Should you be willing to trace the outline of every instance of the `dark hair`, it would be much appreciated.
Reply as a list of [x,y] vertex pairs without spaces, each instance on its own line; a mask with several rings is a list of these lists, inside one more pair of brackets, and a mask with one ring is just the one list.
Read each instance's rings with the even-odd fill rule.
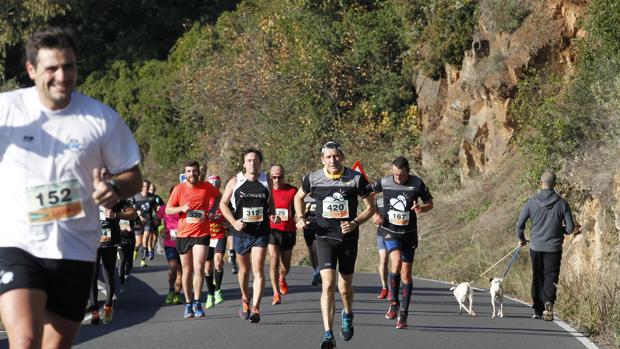
[[399,156],[400,157],[396,157],[392,162],[392,165],[399,169],[406,169],[408,173],[410,170],[409,162],[408,161],[405,157]]
[[152,183],[148,180],[146,179],[142,179],[144,180],[141,182],[146,183],[150,186],[151,184]]
[[546,188],[554,188],[556,184],[556,177],[555,173],[550,170],[546,170],[541,176],[540,180]]
[[75,40],[71,31],[70,30],[58,27],[49,27],[49,28],[33,33],[26,44],[26,60],[35,66],[37,65],[37,59],[38,53],[41,48],[56,49],[72,49],[75,55],[77,56]]
[[260,162],[264,161],[263,160],[263,155],[261,151],[257,149],[253,148],[247,148],[243,150],[242,151],[241,156],[241,160],[242,164],[243,164],[245,160],[245,156],[248,154],[253,153],[257,154],[258,157]]
[[195,160],[187,160],[185,163],[184,167],[198,167],[196,168],[200,169],[200,167],[199,163]]

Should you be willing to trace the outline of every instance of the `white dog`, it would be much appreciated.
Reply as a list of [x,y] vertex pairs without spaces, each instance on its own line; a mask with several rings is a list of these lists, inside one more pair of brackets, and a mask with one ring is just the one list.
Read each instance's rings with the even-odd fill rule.
[[[490,290],[492,309],[492,318],[495,318],[497,314],[499,317],[503,317],[503,288],[502,284],[503,278],[490,278],[491,285]],[[499,308],[496,312],[496,304],[499,303]]]
[[[470,316],[476,316],[476,315],[473,309],[473,290],[469,282],[462,282],[456,286],[449,289],[454,292],[453,293],[456,299],[459,304],[459,315],[461,315],[464,308]],[[469,308],[467,308],[464,303],[469,299]]]

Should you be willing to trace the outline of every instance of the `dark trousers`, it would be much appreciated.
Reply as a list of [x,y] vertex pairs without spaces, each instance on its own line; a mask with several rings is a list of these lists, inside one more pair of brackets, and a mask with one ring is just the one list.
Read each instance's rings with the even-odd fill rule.
[[544,304],[548,302],[555,303],[556,300],[557,284],[559,280],[562,252],[545,252],[530,250],[531,261],[532,265],[532,283],[531,294],[533,301],[533,308],[536,314],[541,314],[544,310]]
[[[99,272],[102,271],[103,280],[105,285],[106,295],[105,305],[112,305],[113,297],[115,290],[115,283],[114,274],[117,255],[116,256],[117,248],[115,245],[110,247],[100,247],[97,251],[97,259],[95,263],[95,268],[91,285],[91,289],[90,300],[91,310],[97,309],[98,305],[97,297],[98,295],[98,287],[97,283]],[[100,269],[102,265],[104,269]]]

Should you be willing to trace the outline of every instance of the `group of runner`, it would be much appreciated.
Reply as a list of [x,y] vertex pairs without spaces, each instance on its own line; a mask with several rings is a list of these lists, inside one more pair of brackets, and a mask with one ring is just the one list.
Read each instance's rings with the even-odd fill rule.
[[[405,328],[411,293],[411,265],[417,244],[416,215],[432,209],[432,197],[420,178],[410,174],[408,161],[400,156],[392,162],[392,174],[372,184],[361,174],[344,165],[344,151],[338,142],[327,142],[320,149],[321,168],[305,176],[299,189],[285,183],[285,168],[280,165],[271,167],[269,173],[262,172],[263,153],[258,149],[247,148],[240,155],[244,170],[229,180],[221,194],[217,176],[202,181],[200,163],[189,159],[184,166],[185,181],[174,187],[166,204],[155,194],[150,182],[143,180],[139,169],[140,151],[128,127],[111,108],[75,91],[77,69],[74,38],[60,27],[34,33],[27,45],[27,71],[35,83],[34,87],[0,94],[0,173],[3,177],[0,188],[7,199],[0,202],[0,218],[6,225],[0,232],[0,315],[6,327],[11,347],[70,347],[77,333],[90,293],[92,317],[110,322],[113,314],[114,267],[118,253],[121,294],[135,258],[139,256],[144,267],[154,256],[159,232],[169,267],[169,292],[165,300],[169,304],[179,303],[181,289],[185,299],[184,318],[205,317],[201,296],[205,277],[207,282],[206,309],[223,300],[221,288],[227,228],[232,237],[241,301],[238,316],[253,323],[261,322],[260,309],[265,280],[263,271],[268,250],[271,262],[270,273],[274,294],[272,304],[280,304],[289,287],[287,281],[296,229],[303,230],[314,271],[312,285],[322,284],[321,307],[324,331],[320,348],[334,348],[333,319],[336,308],[334,294],[337,284],[342,300],[340,337],[346,342],[354,336],[353,275],[357,254],[360,225],[373,217],[379,226],[392,263],[389,278],[392,302],[385,317],[397,320],[396,328]],[[97,271],[102,266],[107,295],[101,314],[97,310]],[[377,216],[374,193],[383,193],[383,212]],[[253,277],[252,294],[249,289],[250,271]],[[404,291],[399,302],[399,287]]]

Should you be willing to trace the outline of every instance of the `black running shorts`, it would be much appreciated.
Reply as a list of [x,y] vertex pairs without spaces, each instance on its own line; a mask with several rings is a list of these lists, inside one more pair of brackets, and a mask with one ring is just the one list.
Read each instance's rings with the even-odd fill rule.
[[358,245],[358,239],[349,239],[341,241],[333,239],[316,237],[316,247],[318,264],[320,269],[336,269],[337,264],[340,274],[347,275],[353,274],[357,255]]
[[36,289],[44,291],[47,295],[46,309],[66,319],[78,322],[83,320],[89,293],[94,266],[94,262],[37,258],[19,248],[3,247],[0,250],[0,295],[15,289]]
[[279,246],[282,251],[287,251],[293,249],[296,242],[296,232],[283,232],[278,230],[272,229],[270,235],[269,240],[269,244]]
[[177,252],[181,255],[185,254],[191,250],[194,245],[203,245],[208,247],[210,242],[210,236],[209,235],[202,237],[187,237],[185,238],[177,237],[176,242]]

